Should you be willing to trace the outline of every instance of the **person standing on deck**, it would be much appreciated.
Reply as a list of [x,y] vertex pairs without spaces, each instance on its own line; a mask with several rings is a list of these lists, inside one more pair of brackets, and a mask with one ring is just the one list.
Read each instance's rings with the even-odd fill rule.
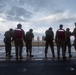
[[5,36],[4,40],[5,46],[6,57],[12,57],[11,52],[11,43],[13,35],[13,29],[11,29],[13,28],[9,29],[9,31],[6,31],[4,35]]
[[54,42],[53,44],[54,36],[54,31],[53,33],[51,26],[47,31],[46,29],[45,36],[45,42],[46,40],[45,47],[45,57],[47,57],[47,52],[49,44],[52,52],[52,56],[55,57],[54,52]]
[[69,57],[72,57],[71,52],[71,40],[70,39],[71,33],[69,28],[67,28],[65,32],[65,38],[66,36],[65,41],[66,39],[65,46],[65,51],[68,46],[68,48]]
[[76,21],[75,23],[75,27],[72,33],[73,36],[74,34],[74,43],[73,44],[76,51]]
[[33,30],[34,29],[31,29],[26,33],[25,38],[26,47],[27,55],[28,58],[28,52],[30,52],[30,57],[34,56],[32,54],[32,41],[34,37]]
[[60,48],[62,48],[62,53],[63,59],[67,58],[65,56],[65,29],[64,31],[63,26],[64,25],[60,24],[59,28],[56,32],[55,41],[57,45],[57,50],[58,60],[60,56]]
[[22,25],[20,24],[18,24],[16,29],[14,31],[13,36],[13,40],[15,45],[16,55],[16,59],[20,58],[21,60],[23,58],[22,55],[23,42],[25,35],[25,33],[23,29],[22,30]]

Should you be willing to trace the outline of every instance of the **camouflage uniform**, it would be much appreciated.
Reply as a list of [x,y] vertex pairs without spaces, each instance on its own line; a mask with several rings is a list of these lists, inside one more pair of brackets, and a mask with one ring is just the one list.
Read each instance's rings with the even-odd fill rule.
[[25,38],[26,47],[27,55],[28,58],[28,52],[30,52],[30,57],[32,57],[31,52],[32,54],[32,39],[34,38],[34,34],[31,32],[34,30],[31,29],[26,33]]
[[69,30],[71,29],[67,28],[65,34],[66,37],[65,41],[66,39],[65,46],[65,51],[68,46],[69,57],[72,57],[71,52],[71,43],[70,39],[71,33]]
[[54,45],[53,40],[54,36],[54,32],[53,32],[51,27],[44,33],[46,34],[45,39],[46,43],[45,44],[45,58],[47,55],[48,46],[50,45],[50,46],[52,53],[53,57],[55,57],[54,52]]
[[[23,26],[20,24],[17,25],[17,28],[14,30],[14,33],[13,33],[13,40],[14,40],[14,44],[15,44],[15,50],[16,50],[16,59],[18,59],[18,56],[21,60],[23,57],[22,56],[23,41],[25,36],[24,30],[20,28]],[[18,32],[20,32],[21,33],[21,35]],[[19,34],[19,35],[18,34]],[[19,35],[20,35],[20,36]]]
[[74,44],[75,51],[76,49],[76,24],[75,22],[75,27],[72,33],[72,36],[73,34],[75,39],[74,40],[73,46]]
[[57,30],[56,33],[55,41],[57,45],[57,51],[58,59],[60,56],[60,46],[62,49],[62,55],[64,59],[65,57],[65,31],[66,30],[62,29],[63,25],[61,23],[60,28],[60,29]]
[[9,29],[11,30],[5,32],[4,36],[5,36],[4,40],[5,46],[6,56],[11,57],[11,43],[13,35],[13,29]]

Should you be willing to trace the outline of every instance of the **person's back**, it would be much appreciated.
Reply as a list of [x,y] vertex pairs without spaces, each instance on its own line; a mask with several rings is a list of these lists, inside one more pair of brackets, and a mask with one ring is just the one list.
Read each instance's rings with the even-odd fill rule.
[[4,35],[6,39],[7,38],[11,38],[10,33],[9,31],[6,31]]
[[69,30],[71,29],[67,28],[65,32],[65,39],[68,41],[70,41],[71,32]]
[[74,34],[76,34],[76,28],[74,28],[73,33]]
[[51,27],[47,30],[46,29],[45,36],[45,42],[46,40],[45,45],[45,57],[47,57],[47,54],[48,46],[50,46],[52,52],[52,56],[55,57],[54,54],[54,43],[53,42],[54,34]]
[[46,41],[52,41],[54,37],[54,35],[53,31],[49,29],[50,30],[47,30],[45,34],[46,34],[45,39],[46,37]]
[[13,35],[13,29],[9,29],[11,30],[5,32],[4,37],[5,35],[4,42],[11,42],[11,39]]
[[32,40],[34,37],[33,32],[32,34],[33,30],[31,29],[26,33],[25,38],[26,46],[27,56],[28,58],[28,49],[30,53],[30,58],[32,55],[31,56],[32,50]]
[[[72,57],[72,55],[71,55],[71,40],[70,40],[71,33],[69,28],[66,29],[66,31],[65,31],[65,40],[67,41],[65,42],[65,50],[67,49],[68,46],[68,53],[69,53],[69,57]],[[65,52],[66,52],[66,51]]]
[[22,58],[22,54],[23,42],[25,34],[23,29],[21,29],[22,25],[20,24],[18,24],[16,29],[14,30],[13,35],[13,39],[15,44],[16,54],[16,58],[17,60],[19,56],[21,60]]
[[59,28],[56,32],[55,41],[57,45],[57,49],[58,59],[60,56],[60,46],[62,49],[62,55],[64,60],[65,58],[65,29],[64,31],[63,26],[62,23],[59,27]]
[[58,29],[57,32],[57,39],[60,40],[65,40],[65,30],[63,29]]
[[17,39],[21,39],[22,37],[22,29],[15,29],[14,32],[14,38]]
[[74,43],[73,44],[76,51],[76,21],[75,23],[75,27],[72,33],[72,34],[74,37]]
[[4,36],[5,36],[4,40],[6,53],[6,56],[11,57],[11,44],[13,33],[13,29],[9,29],[11,30],[5,32]]
[[32,40],[34,37],[33,33],[29,31],[28,31],[25,36],[27,42],[28,41],[32,41]]
[[76,21],[75,23],[75,27],[72,33],[72,36],[73,34],[76,41]]

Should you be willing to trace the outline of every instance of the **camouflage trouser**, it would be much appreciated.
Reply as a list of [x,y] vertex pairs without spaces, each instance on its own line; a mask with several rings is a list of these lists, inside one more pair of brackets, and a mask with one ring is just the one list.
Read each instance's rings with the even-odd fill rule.
[[50,46],[52,53],[53,57],[54,55],[54,46],[53,41],[46,41],[45,46],[45,55],[47,55],[48,46]]
[[68,46],[68,51],[70,55],[71,53],[71,42],[70,41],[66,41],[65,46],[65,53],[67,49]]
[[31,56],[32,50],[32,41],[28,41],[30,40],[26,41],[26,47],[27,55],[28,57],[28,52],[30,52],[30,56]]
[[23,40],[21,39],[15,39],[15,47],[16,53],[16,57],[18,57],[18,54],[21,58],[22,56],[22,52],[23,44]]
[[9,56],[10,58],[11,54],[11,42],[6,42],[5,45],[6,56]]
[[76,51],[76,38],[74,41],[74,47]]
[[4,38],[5,48],[6,56],[9,56],[10,58],[11,54],[11,39],[9,38]]
[[62,56],[65,57],[65,40],[58,40],[57,43],[57,54],[59,58],[60,54],[60,48],[62,48]]

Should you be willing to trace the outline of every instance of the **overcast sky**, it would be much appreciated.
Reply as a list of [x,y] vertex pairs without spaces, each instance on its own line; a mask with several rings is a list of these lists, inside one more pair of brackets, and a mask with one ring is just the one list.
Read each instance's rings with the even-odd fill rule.
[[1,36],[0,34],[0,39],[2,39],[5,31],[9,30],[11,28],[15,29],[18,23],[21,23],[22,25],[23,30],[24,28],[25,33],[31,28],[32,28],[35,36],[40,36],[45,35],[45,31],[50,27],[52,27],[54,32],[55,33],[57,29],[58,29],[60,24],[63,24],[64,25],[64,29],[68,28],[67,27],[71,29],[69,30],[73,31],[74,27],[74,24],[76,20],[76,0],[0,0],[0,30]]

